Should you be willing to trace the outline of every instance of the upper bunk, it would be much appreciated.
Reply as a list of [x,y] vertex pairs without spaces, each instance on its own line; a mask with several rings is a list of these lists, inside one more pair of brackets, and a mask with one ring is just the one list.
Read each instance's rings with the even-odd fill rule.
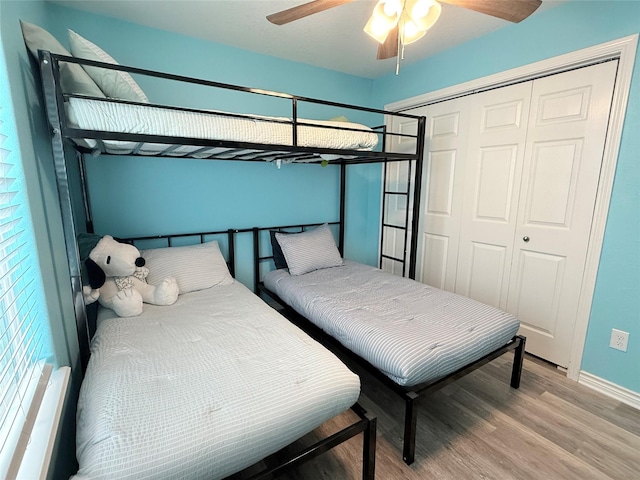
[[[135,155],[218,160],[266,161],[280,166],[287,163],[349,164],[417,160],[421,163],[425,131],[424,117],[218,82],[58,54],[40,50],[39,65],[48,118],[54,134],[81,153],[137,156]],[[175,103],[150,103],[143,92],[137,97],[124,99],[106,95],[102,96],[73,92],[65,78],[71,66],[101,73],[102,77],[127,76],[146,77],[158,82],[178,82],[182,89],[188,89],[208,107],[213,99],[241,94],[255,102],[257,113],[231,112],[214,108],[196,108]],[[352,122],[346,118],[366,119],[370,124]],[[262,114],[269,109],[286,115]]]

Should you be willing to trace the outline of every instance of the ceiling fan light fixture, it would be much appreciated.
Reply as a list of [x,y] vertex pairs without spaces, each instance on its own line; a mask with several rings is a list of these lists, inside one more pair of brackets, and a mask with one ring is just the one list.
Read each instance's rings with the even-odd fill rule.
[[402,45],[408,45],[420,39],[426,34],[426,30],[420,29],[416,23],[412,19],[407,16],[402,16],[400,23],[400,32],[401,41]]
[[386,27],[386,24],[376,17],[372,16],[364,27],[364,31],[373,38],[380,43],[384,43],[390,31],[390,28]]
[[402,6],[398,0],[380,0],[376,6],[369,20],[365,26],[364,31],[380,43],[384,43],[389,33],[396,25],[400,17]]
[[408,0],[405,6],[405,10],[408,14],[419,30],[425,31],[432,27],[438,19],[441,13],[441,6],[436,0]]
[[382,7],[384,14],[389,17],[393,17],[398,18],[403,8],[403,2],[400,0],[380,0],[377,5],[377,7]]

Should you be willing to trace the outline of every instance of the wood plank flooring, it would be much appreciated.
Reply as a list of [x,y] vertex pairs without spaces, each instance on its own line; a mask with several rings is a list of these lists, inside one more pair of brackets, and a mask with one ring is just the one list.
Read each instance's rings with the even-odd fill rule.
[[[416,462],[408,467],[401,459],[403,402],[374,378],[361,372],[363,391],[360,403],[378,418],[376,479],[383,480],[435,479],[439,480],[494,479],[561,480],[567,479],[640,480],[640,412],[568,379],[553,367],[533,357],[526,356],[520,390],[510,389],[509,384],[513,354],[508,353],[419,402]],[[341,479],[361,479],[362,436],[358,436],[280,478],[292,480]],[[305,437],[304,442],[333,432],[357,418],[352,412],[346,412]]]

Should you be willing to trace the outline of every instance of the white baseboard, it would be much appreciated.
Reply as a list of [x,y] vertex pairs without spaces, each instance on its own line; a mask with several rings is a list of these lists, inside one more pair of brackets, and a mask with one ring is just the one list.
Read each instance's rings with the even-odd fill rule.
[[584,371],[581,371],[578,380],[579,383],[595,390],[601,393],[640,410],[640,393],[630,390],[608,381]]

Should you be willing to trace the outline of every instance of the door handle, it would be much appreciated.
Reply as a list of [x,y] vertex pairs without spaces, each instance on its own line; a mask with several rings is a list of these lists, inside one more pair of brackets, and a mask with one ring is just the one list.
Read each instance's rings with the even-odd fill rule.
[[524,236],[523,239],[524,242],[529,242],[530,238],[528,236]]

